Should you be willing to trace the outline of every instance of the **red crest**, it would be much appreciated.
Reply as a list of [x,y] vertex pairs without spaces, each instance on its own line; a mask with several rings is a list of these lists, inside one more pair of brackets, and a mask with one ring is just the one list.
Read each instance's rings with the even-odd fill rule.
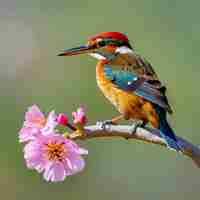
[[119,32],[103,32],[90,38],[88,39],[91,40],[95,40],[99,38],[105,39],[108,38],[119,40],[123,41],[126,45],[127,44],[129,43],[128,37],[125,35]]

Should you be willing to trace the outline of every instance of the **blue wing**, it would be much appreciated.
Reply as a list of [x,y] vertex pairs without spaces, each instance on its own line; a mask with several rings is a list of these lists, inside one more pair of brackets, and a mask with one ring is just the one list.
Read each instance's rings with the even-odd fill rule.
[[112,70],[107,64],[104,69],[104,71],[105,75],[108,80],[112,81],[112,83],[116,85],[116,87],[120,88],[120,89],[132,92],[137,95],[155,104],[160,106],[170,113],[172,112],[168,103],[167,99],[162,90],[160,90],[157,88],[156,88],[151,84],[146,81],[145,80],[145,79],[127,71],[117,70]]

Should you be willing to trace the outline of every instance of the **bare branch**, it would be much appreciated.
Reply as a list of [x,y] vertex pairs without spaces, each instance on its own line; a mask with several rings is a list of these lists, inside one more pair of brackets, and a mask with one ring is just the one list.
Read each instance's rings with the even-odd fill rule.
[[[84,132],[84,134],[80,135],[81,134],[74,135],[72,134],[73,139],[79,139],[83,140],[92,138],[105,137],[121,137],[127,139],[135,139],[140,140],[145,142],[157,144],[162,146],[167,147],[167,146],[164,140],[161,136],[159,130],[151,128],[146,128],[139,127],[138,128],[136,124],[131,125],[133,126],[127,125],[107,125],[104,127],[102,127],[102,124],[98,124],[85,127]],[[182,147],[182,151],[181,153],[190,157],[199,168],[200,168],[200,148],[199,148],[188,141],[180,137],[177,137],[178,141],[178,144]]]

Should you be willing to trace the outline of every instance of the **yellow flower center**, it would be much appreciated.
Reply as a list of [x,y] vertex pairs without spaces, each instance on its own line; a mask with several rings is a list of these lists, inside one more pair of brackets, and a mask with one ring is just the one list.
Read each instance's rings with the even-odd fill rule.
[[47,159],[51,161],[58,161],[62,162],[64,159],[67,153],[67,151],[64,145],[64,143],[56,144],[58,143],[50,143],[46,145],[46,149],[45,149],[47,154],[45,155],[47,155]]

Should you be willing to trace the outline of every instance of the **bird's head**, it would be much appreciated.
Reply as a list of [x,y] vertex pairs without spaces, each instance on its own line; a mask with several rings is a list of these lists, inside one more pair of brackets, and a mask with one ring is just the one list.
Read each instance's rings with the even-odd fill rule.
[[86,45],[81,46],[65,50],[57,56],[69,56],[81,54],[88,54],[98,59],[99,60],[103,60],[108,59],[106,60],[112,59],[113,56],[117,54],[131,52],[132,48],[127,37],[123,34],[119,32],[103,32],[99,34],[89,38],[86,44]]

